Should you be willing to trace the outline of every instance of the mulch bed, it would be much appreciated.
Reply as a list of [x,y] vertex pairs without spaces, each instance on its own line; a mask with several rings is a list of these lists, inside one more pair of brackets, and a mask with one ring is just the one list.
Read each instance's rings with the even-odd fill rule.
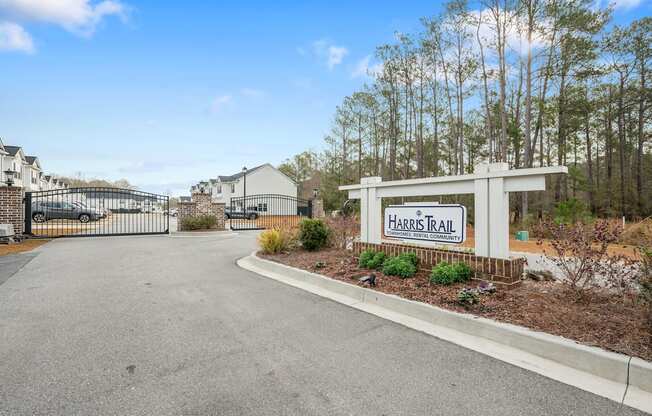
[[0,256],[30,251],[46,243],[51,240],[43,239],[28,239],[19,243],[5,244],[0,244]]
[[[431,285],[428,280],[428,273],[421,271],[411,278],[405,279],[384,275],[379,270],[376,274],[376,290],[455,311],[469,313],[503,322],[511,323],[544,332],[565,337],[587,345],[595,346],[652,361],[652,329],[647,322],[645,305],[633,299],[623,301],[622,297],[607,293],[594,293],[590,299],[578,300],[576,295],[563,284],[554,282],[525,281],[515,288],[505,289],[498,287],[496,293],[482,295],[480,304],[464,307],[457,302],[457,294],[464,287],[477,287],[480,282],[476,281],[448,286]],[[274,255],[258,254],[267,259],[314,272],[345,282],[361,285],[358,281],[360,277],[368,275],[369,271],[358,267],[356,258],[347,250],[328,249],[315,252],[299,251]],[[322,267],[315,267],[318,262],[323,263]]]

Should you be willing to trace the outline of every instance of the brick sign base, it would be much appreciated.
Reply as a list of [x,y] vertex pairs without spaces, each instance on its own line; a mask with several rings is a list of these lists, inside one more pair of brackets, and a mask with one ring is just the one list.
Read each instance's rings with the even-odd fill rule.
[[24,218],[23,195],[23,191],[21,187],[14,187],[0,186],[0,224],[12,224],[16,235],[22,235],[24,228]]
[[204,215],[211,215],[216,217],[217,219],[215,230],[225,230],[225,203],[220,203],[212,202],[211,195],[202,193],[195,193],[191,195],[192,202],[179,202],[178,207],[178,231],[186,231],[183,226],[183,220],[186,218]]
[[518,284],[524,272],[525,262],[524,258],[503,259],[475,256],[475,254],[445,250],[390,243],[375,244],[356,241],[352,245],[355,256],[368,249],[384,252],[387,256],[393,256],[407,252],[414,252],[419,260],[419,268],[428,272],[437,264],[443,261],[450,263],[464,262],[471,267],[474,273],[473,279],[488,281],[507,286]]

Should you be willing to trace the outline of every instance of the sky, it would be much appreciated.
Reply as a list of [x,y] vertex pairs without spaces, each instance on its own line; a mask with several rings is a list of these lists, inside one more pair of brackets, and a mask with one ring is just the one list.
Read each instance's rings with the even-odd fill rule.
[[[124,178],[145,191],[184,195],[196,181],[239,172],[242,168],[270,162],[274,165],[306,149],[319,150],[328,131],[336,105],[369,80],[365,68],[374,66],[374,47],[394,41],[394,32],[419,32],[419,18],[439,13],[441,2],[409,0],[306,1],[102,0],[0,0],[0,136],[5,144],[22,146],[28,155],[38,156],[46,173],[114,180]],[[619,24],[652,13],[652,0],[617,0],[614,18]]]

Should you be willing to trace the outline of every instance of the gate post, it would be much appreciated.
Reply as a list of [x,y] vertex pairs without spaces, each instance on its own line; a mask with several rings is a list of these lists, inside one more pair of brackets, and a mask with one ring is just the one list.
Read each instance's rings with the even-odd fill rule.
[[32,206],[32,196],[31,192],[26,192],[24,200],[24,234],[32,235],[32,214],[31,210]]
[[308,218],[312,219],[313,217],[313,202],[314,201],[310,200],[308,202]]
[[24,211],[22,206],[23,200],[23,188],[21,187],[0,185],[0,224],[12,224],[16,235],[22,234],[24,229]]

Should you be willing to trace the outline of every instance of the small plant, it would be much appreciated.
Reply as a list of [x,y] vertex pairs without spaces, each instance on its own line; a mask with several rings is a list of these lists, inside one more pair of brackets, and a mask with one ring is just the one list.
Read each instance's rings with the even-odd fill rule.
[[[561,224],[548,219],[539,223],[537,235],[551,234],[549,241],[552,250],[543,249],[545,258],[557,267],[563,276],[562,282],[572,289],[579,299],[598,286],[601,278],[606,280],[611,286],[625,288],[629,283],[631,275],[629,266],[627,276],[617,273],[620,267],[620,257],[615,257],[608,252],[609,245],[617,241],[622,233],[622,227],[603,220],[599,220],[592,224],[588,225],[577,223],[569,225]],[[536,243],[543,245],[544,241],[540,238]]]
[[418,258],[415,252],[406,252],[401,254],[397,256],[408,261],[412,263],[415,267],[418,266]]
[[271,229],[263,231],[258,237],[258,242],[262,251],[266,254],[276,254],[288,250],[292,245],[294,237],[290,230],[278,229]]
[[325,222],[330,231],[329,240],[328,245],[335,248],[344,249],[350,248],[353,241],[358,234],[359,236],[360,228],[359,220],[353,215],[337,215],[337,216],[325,218]]
[[200,216],[185,217],[181,222],[181,229],[186,230],[206,230],[214,228],[217,223],[217,217],[213,215],[198,215]]
[[392,257],[388,258],[384,261],[382,270],[385,275],[398,276],[402,278],[407,278],[411,277],[415,275],[417,270],[416,266],[411,260],[408,256],[399,255],[399,256]]
[[382,266],[386,258],[385,252],[376,252],[370,249],[363,251],[360,255],[359,262],[359,266],[363,268],[376,269]]
[[456,283],[468,281],[472,275],[472,269],[465,263],[460,263],[450,264],[446,262],[441,262],[432,269],[430,277],[430,282],[434,284],[448,285]]
[[326,267],[326,263],[322,261],[317,261],[314,266],[315,269],[321,269],[325,267]]
[[465,307],[480,303],[480,297],[477,290],[466,288],[464,288],[458,292],[457,301]]
[[323,221],[319,219],[303,219],[299,225],[299,239],[306,250],[311,251],[318,250],[326,246],[329,238],[329,229]]

